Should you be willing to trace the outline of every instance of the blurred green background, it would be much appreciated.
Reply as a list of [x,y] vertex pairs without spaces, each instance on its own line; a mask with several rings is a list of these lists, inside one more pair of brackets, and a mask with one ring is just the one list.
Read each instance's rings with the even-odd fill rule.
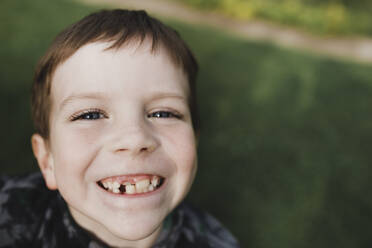
[[[371,247],[372,241],[370,230],[372,215],[372,188],[370,163],[372,154],[369,149],[372,139],[372,65],[351,63],[262,43],[246,41],[216,29],[188,24],[173,20],[163,20],[177,29],[190,45],[200,62],[201,69],[198,85],[202,130],[199,147],[199,173],[189,198],[193,202],[219,218],[240,240],[242,247],[271,248],[305,247]],[[1,0],[0,5],[0,103],[2,107],[0,148],[1,173],[14,174],[37,170],[31,151],[29,139],[33,131],[29,112],[30,90],[35,64],[53,38],[61,29],[96,9],[66,0],[51,1],[45,0],[22,1],[18,0]]]
[[200,9],[211,10],[239,19],[244,20],[259,19],[273,21],[283,25],[294,26],[309,31],[322,34],[333,35],[347,34],[372,36],[372,1],[368,0],[175,0]]

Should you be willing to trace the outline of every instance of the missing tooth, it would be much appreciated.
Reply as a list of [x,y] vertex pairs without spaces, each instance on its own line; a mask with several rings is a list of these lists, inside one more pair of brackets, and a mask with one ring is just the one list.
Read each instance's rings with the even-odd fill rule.
[[121,193],[125,193],[126,191],[125,187],[122,183],[119,188],[119,189]]

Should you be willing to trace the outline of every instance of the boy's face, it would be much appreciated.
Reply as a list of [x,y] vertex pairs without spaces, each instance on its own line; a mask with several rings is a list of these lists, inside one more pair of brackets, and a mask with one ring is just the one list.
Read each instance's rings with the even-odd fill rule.
[[[47,142],[37,135],[33,136],[33,148],[49,189],[58,189],[67,203],[73,216],[78,223],[111,245],[119,245],[122,240],[138,240],[155,238],[166,215],[176,207],[189,191],[196,171],[196,146],[188,102],[189,91],[187,78],[181,68],[173,64],[162,47],[152,55],[149,42],[145,42],[140,47],[130,44],[118,50],[113,49],[104,51],[110,43],[92,43],[81,48],[70,58],[58,67],[54,74],[51,92],[50,138]],[[103,188],[103,183],[107,188],[110,183],[118,182],[121,188],[108,190]],[[159,178],[161,185],[151,184],[155,175]]]

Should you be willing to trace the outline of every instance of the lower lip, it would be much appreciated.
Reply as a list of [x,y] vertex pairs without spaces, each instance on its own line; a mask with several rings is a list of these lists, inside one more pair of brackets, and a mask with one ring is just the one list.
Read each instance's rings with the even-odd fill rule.
[[158,193],[164,189],[166,184],[167,184],[167,180],[164,179],[164,180],[161,186],[158,188],[156,190],[144,193],[129,194],[115,193],[108,191],[102,188],[98,185],[96,184],[97,187],[103,192],[109,195],[114,197],[118,197],[123,198],[121,197],[128,198],[139,198],[148,197],[154,195]]

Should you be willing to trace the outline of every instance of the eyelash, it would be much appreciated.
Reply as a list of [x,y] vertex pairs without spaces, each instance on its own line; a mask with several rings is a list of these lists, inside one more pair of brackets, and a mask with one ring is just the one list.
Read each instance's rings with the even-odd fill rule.
[[[86,110],[82,112],[80,112],[71,116],[70,120],[72,121],[83,120],[96,120],[104,118],[107,118],[107,115],[102,111],[98,109],[89,109],[91,110]],[[182,115],[174,112],[168,111],[156,111],[147,115],[147,118],[171,118],[182,119],[183,117]],[[95,117],[91,117],[94,113]]]
[[[181,114],[169,111],[156,111],[154,112],[153,112],[147,115],[148,118],[171,118],[182,119],[183,116]],[[165,114],[166,116],[163,115]]]
[[[80,112],[71,116],[70,120],[72,121],[81,120],[95,120],[105,118],[107,118],[106,114],[102,111],[98,109],[91,109]],[[92,117],[93,114],[96,116],[94,117]],[[90,117],[87,116],[92,116]]]

